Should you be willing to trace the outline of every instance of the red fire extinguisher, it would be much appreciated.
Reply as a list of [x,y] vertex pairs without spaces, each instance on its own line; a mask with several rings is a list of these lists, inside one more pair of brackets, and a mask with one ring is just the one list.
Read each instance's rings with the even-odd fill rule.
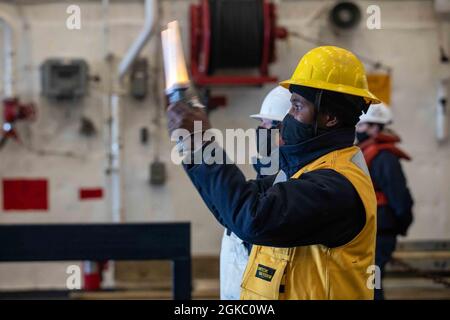
[[87,291],[92,291],[99,290],[101,286],[102,279],[102,275],[103,271],[107,269],[107,262],[85,261],[83,263],[83,289]]

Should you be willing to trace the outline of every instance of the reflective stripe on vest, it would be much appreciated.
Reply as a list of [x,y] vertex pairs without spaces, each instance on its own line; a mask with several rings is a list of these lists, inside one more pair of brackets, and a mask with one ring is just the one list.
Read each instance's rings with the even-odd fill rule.
[[241,286],[241,299],[373,299],[373,290],[370,284],[371,276],[369,272],[374,264],[374,259],[376,228],[376,199],[371,180],[362,153],[358,147],[350,147],[329,153],[302,168],[290,178],[297,179],[305,172],[321,169],[331,169],[341,174],[349,180],[355,188],[363,203],[366,215],[366,221],[365,225],[359,234],[347,244],[334,248],[330,248],[323,245],[314,245],[289,248],[279,248],[253,245]]

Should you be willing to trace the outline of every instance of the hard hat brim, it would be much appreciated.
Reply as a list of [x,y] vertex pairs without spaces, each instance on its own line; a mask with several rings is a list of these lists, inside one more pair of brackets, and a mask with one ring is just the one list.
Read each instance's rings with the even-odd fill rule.
[[369,123],[373,123],[378,124],[387,125],[392,123],[392,120],[387,121],[383,121],[379,119],[370,117],[366,117],[359,120],[358,124]]
[[278,84],[288,90],[290,85],[296,85],[309,87],[313,88],[326,90],[357,96],[364,98],[367,103],[376,104],[382,103],[380,99],[379,99],[373,94],[368,90],[353,87],[339,84],[335,84],[322,81],[318,80],[296,80],[291,79],[283,81]]
[[260,114],[254,114],[249,116],[252,118],[259,119],[259,120],[263,119],[267,119],[277,121],[281,121],[285,118],[284,117],[280,117],[273,115],[264,114],[258,113]]

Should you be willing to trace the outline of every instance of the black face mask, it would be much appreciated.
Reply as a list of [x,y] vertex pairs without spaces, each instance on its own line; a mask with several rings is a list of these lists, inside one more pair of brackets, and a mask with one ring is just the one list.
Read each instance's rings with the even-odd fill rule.
[[281,136],[283,140],[286,145],[295,145],[310,139],[314,137],[314,126],[311,124],[305,124],[298,121],[291,115],[287,114],[284,118],[282,122],[281,131]]
[[356,137],[358,141],[358,143],[361,143],[366,140],[370,138],[370,136],[365,132],[356,132]]

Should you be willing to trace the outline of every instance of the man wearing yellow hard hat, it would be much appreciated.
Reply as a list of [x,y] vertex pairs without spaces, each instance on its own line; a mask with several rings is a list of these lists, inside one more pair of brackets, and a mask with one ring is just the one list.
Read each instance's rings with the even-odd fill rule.
[[[369,92],[364,67],[354,54],[344,49],[331,46],[313,48],[300,61],[291,78],[279,84],[291,92],[292,107],[282,121],[281,136],[285,144],[279,147],[280,169],[279,174],[260,179],[247,181],[237,165],[204,162],[197,164],[184,164],[186,172],[217,220],[241,239],[253,244],[241,287],[241,299],[373,299],[373,287],[370,273],[374,264],[376,224],[376,197],[363,156],[359,148],[353,145],[355,134],[355,126],[362,112],[366,111],[371,103],[379,103],[378,99]],[[211,126],[204,113],[182,102],[170,105],[167,113],[169,120],[169,132],[182,128],[193,132],[193,121],[202,121],[204,130]],[[216,142],[208,141],[201,148],[209,148]],[[187,155],[193,157],[200,148]]]

